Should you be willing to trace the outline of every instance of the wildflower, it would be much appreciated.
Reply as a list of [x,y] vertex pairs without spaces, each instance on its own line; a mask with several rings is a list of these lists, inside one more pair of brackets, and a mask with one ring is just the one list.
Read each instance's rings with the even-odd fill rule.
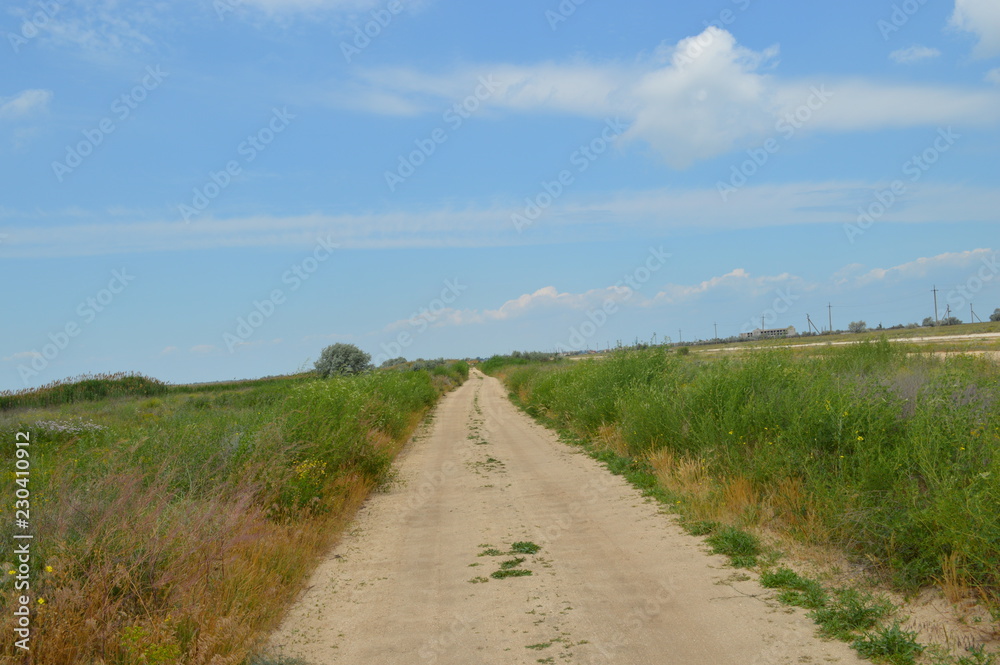
[[9,570],[8,573],[9,575],[13,575],[17,572],[14,570]]
[[40,598],[37,600],[38,604],[45,604],[45,602],[44,598]]
[[45,568],[46,572],[53,572],[53,570],[52,566],[46,566]]
[[864,437],[860,435],[858,435],[857,438],[858,441],[863,441],[864,439]]

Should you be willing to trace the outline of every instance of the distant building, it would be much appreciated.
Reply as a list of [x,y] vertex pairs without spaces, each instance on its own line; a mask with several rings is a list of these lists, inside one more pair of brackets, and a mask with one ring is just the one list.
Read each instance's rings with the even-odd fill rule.
[[797,333],[793,325],[786,328],[766,329],[758,328],[750,332],[740,333],[740,340],[747,340],[770,339],[790,337],[795,336]]

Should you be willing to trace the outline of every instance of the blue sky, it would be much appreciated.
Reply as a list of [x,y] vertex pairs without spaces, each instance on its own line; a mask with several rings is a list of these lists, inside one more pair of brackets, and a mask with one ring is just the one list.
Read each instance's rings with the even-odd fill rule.
[[137,370],[174,383],[289,373],[309,364],[328,343],[354,342],[375,357],[486,356],[515,349],[602,348],[608,343],[734,335],[759,323],[805,329],[807,314],[818,326],[844,328],[854,319],[888,326],[933,316],[933,286],[941,309],[968,321],[970,304],[983,319],[999,306],[1000,6],[994,0],[810,3],[734,0],[699,3],[546,1],[485,4],[435,0],[100,0],[15,2],[0,13],[0,271],[3,323],[0,327],[0,389],[16,390],[83,373]]

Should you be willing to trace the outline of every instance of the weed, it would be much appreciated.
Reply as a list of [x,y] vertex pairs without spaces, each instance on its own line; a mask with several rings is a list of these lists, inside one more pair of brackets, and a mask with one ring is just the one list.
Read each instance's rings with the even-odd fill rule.
[[507,560],[500,562],[500,568],[505,570],[515,568],[519,566],[525,561],[525,557],[518,557],[516,558]]
[[734,527],[729,526],[718,529],[707,538],[707,542],[713,547],[713,553],[730,556],[734,567],[751,567],[757,564],[757,558],[761,553],[761,546],[758,538],[752,534]]
[[485,583],[489,581],[487,578],[481,576],[477,576],[469,580],[469,582],[474,584]]
[[902,631],[897,623],[890,627],[883,628],[877,631],[865,634],[853,642],[852,646],[858,653],[864,657],[896,665],[914,665],[917,658],[925,649],[915,641],[916,632]]
[[697,536],[704,536],[714,533],[720,526],[718,522],[710,521],[696,521],[683,524],[684,528],[692,535]]
[[856,631],[871,629],[894,608],[886,599],[877,599],[869,593],[861,592],[855,589],[839,589],[834,591],[833,597],[825,607],[815,609],[808,615],[820,625],[823,634],[845,640],[850,639]]
[[782,603],[808,609],[816,609],[823,608],[828,600],[828,594],[816,580],[802,577],[788,568],[780,568],[775,571],[766,571],[761,576],[761,584],[767,588],[783,589],[777,598]]
[[479,557],[486,556],[502,556],[508,553],[495,548],[488,548],[478,554]]
[[496,579],[504,579],[508,577],[514,577],[529,576],[533,574],[530,570],[515,568],[513,569],[505,569],[494,571],[490,576]]
[[552,646],[552,642],[544,642],[526,646],[527,649],[540,650],[548,648]]
[[512,544],[511,549],[511,553],[516,553],[533,555],[540,551],[541,547],[529,541],[519,541]]

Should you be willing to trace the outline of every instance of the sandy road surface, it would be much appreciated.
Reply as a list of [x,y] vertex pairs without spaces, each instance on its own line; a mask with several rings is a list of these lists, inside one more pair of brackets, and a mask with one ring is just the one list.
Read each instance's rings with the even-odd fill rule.
[[[803,615],[766,600],[769,593],[724,565],[723,558],[706,554],[701,540],[687,535],[627,484],[532,421],[509,402],[501,383],[474,370],[470,380],[443,400],[425,434],[413,442],[398,460],[400,482],[367,502],[351,530],[319,568],[271,643],[283,652],[315,664],[475,664],[592,663],[704,665],[775,665],[789,663],[861,663],[846,645],[814,638],[815,626]],[[490,577],[510,555],[478,556],[488,547],[506,551],[517,541],[531,541],[542,548],[515,567],[533,575],[500,579]]]

